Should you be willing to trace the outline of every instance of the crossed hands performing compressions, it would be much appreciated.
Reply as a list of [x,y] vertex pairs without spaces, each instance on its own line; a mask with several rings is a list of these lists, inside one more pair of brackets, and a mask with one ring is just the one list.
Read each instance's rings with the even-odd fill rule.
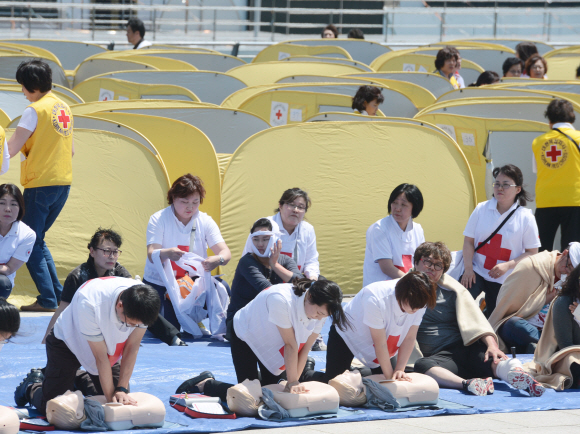
[[401,370],[395,370],[391,378],[394,380],[398,380],[412,382],[412,378],[403,371]]
[[120,403],[124,405],[132,405],[136,406],[138,405],[137,401],[124,392],[120,391],[118,391],[113,395],[112,402],[116,403]]
[[[181,250],[175,246],[171,248],[163,249],[164,257],[174,262],[179,261],[186,252]],[[215,255],[210,257],[201,262],[205,272],[210,272],[220,265],[220,259],[219,255]]]
[[287,382],[285,387],[284,392],[296,394],[299,394],[309,392],[309,390],[302,384],[298,381],[293,381],[295,382]]

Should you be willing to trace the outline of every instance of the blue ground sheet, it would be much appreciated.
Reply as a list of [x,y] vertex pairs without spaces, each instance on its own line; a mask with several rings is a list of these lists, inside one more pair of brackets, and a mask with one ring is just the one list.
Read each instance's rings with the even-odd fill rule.
[[[233,420],[193,419],[170,407],[168,401],[169,397],[183,381],[205,370],[211,371],[218,380],[237,383],[231,357],[229,344],[207,339],[197,340],[185,339],[190,346],[184,347],[170,347],[146,333],[130,383],[131,390],[149,393],[158,396],[166,405],[166,427],[153,430],[147,429],[137,430],[140,434],[223,432],[229,432],[252,428],[286,427],[303,425],[420,417],[449,414],[497,413],[580,408],[580,389],[558,392],[548,389],[541,398],[532,398],[522,391],[515,390],[503,382],[495,380],[495,392],[492,396],[480,397],[466,394],[462,391],[441,389],[440,393],[441,403],[444,408],[439,410],[421,410],[402,412],[385,412],[378,410],[362,409],[358,412],[341,412],[338,418],[284,422],[273,422],[252,418],[240,418]],[[51,317],[22,318],[21,334],[10,343],[5,345],[0,353],[0,405],[14,406],[13,392],[31,368],[42,368],[46,362],[45,346],[40,343]],[[326,352],[311,352],[311,356],[316,360],[316,369],[325,368]],[[328,323],[322,332],[326,341],[329,328]],[[523,362],[531,360],[531,356],[519,356]]]

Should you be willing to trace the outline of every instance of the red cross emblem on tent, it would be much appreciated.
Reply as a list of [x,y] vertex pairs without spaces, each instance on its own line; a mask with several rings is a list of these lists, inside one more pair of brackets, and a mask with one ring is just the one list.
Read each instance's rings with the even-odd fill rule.
[[510,261],[511,249],[506,249],[501,247],[502,235],[497,233],[490,241],[488,244],[482,246],[476,253],[480,254],[486,257],[484,264],[484,269],[490,270],[496,265],[498,261]]
[[70,118],[66,113],[65,111],[61,109],[60,111],[60,115],[58,117],[58,122],[62,124],[64,129],[68,128],[68,124],[70,123]]
[[550,150],[546,153],[546,157],[550,158],[550,159],[552,163],[556,163],[561,155],[562,155],[562,151],[558,149],[556,145],[551,145]]
[[[387,346],[389,354],[392,358],[394,354],[395,355],[399,348],[398,342],[400,337],[400,335],[396,336],[388,336],[387,341]],[[372,361],[375,363],[379,363],[378,358],[376,358]]]
[[282,111],[281,113],[281,109],[280,111],[279,109],[275,115],[278,120],[283,116]]
[[395,267],[405,273],[407,273],[412,267],[412,255],[402,255],[402,258],[403,266],[401,266],[395,265]]

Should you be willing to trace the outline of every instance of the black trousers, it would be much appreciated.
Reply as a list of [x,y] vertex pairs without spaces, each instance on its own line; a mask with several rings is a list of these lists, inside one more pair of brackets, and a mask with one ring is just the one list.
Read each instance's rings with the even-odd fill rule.
[[[314,371],[309,371],[304,373],[304,381],[317,381],[327,383],[332,379],[350,369],[354,356],[352,352],[338,332],[333,324],[330,329],[327,346],[326,372]],[[382,374],[382,370],[380,366],[370,370],[370,374]]]
[[[47,364],[45,370],[45,378],[43,382],[32,385],[30,392],[31,403],[41,414],[45,415],[47,402],[52,399],[63,394],[68,390],[75,390],[75,387],[80,390],[85,395],[102,395],[103,391],[98,376],[86,373],[81,375],[77,372],[82,365],[77,358],[70,350],[64,341],[57,339],[54,335],[54,331],[51,331],[46,340]],[[116,388],[120,375],[120,364],[116,363],[112,368],[113,382]]]
[[554,250],[554,240],[558,227],[561,226],[561,242],[560,251],[564,251],[572,241],[580,241],[580,207],[548,207],[546,208],[537,208],[535,212],[535,216],[538,228],[541,245],[540,251],[548,250],[549,251]]

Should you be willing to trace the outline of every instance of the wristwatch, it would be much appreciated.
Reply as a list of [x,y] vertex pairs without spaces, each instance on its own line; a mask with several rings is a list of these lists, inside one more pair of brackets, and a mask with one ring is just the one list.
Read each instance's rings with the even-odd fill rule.
[[217,255],[219,256],[219,261],[220,265],[224,265],[225,261],[223,257],[221,255]]
[[118,385],[115,389],[115,392],[124,392],[122,393],[128,394],[129,392],[129,390],[123,387],[119,386]]

